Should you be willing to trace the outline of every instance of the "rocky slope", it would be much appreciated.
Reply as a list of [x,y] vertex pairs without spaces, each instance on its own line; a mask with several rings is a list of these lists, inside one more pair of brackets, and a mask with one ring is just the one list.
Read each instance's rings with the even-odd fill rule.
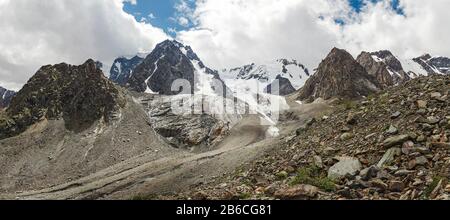
[[294,136],[285,138],[285,143],[265,156],[220,179],[215,182],[198,187],[175,198],[216,199],[370,199],[408,200],[427,199],[450,200],[450,114],[450,104],[449,100],[450,76],[431,76],[418,78],[388,90],[376,96],[350,104],[346,103],[337,106],[334,112],[312,120],[304,127],[299,128]]
[[[105,169],[109,169],[119,173],[118,163],[123,167],[138,166],[132,164],[141,162],[136,158],[145,157],[145,161],[153,161],[169,155],[177,154],[179,150],[169,146],[151,127],[148,115],[139,101],[132,97],[128,91],[117,86],[106,78],[94,61],[90,60],[79,66],[65,64],[50,65],[42,67],[14,97],[10,106],[0,117],[0,194],[5,194],[42,189],[61,184],[65,184],[99,172]],[[69,189],[74,186],[69,184],[65,189]]]
[[111,67],[109,79],[117,84],[122,86],[126,86],[128,82],[128,80],[131,76],[135,68],[140,64],[141,64],[144,59],[144,58],[138,55],[137,55],[129,59],[129,58],[125,57],[121,57],[116,59]]
[[61,64],[44,66],[37,72],[17,94],[12,100],[10,105],[6,112],[2,113],[0,120],[0,139],[11,137],[23,132],[35,123],[48,119],[63,119],[67,129],[77,131],[82,130],[90,126],[95,122],[101,119],[107,122],[115,116],[125,104],[123,94],[106,78],[93,60],[89,60],[79,66],[75,66],[63,63]]
[[9,90],[6,89],[0,86],[0,109],[2,109],[8,107],[10,103],[12,98],[15,96],[16,92]]
[[[141,64],[136,67],[131,77],[128,81],[129,87],[133,90],[138,92],[155,93],[163,95],[174,95],[180,93],[180,91],[172,91],[173,84],[177,79],[186,80],[191,88],[191,94],[218,95],[223,96],[227,89],[224,84],[220,79],[218,72],[206,67],[189,46],[185,46],[178,42],[173,40],[166,40],[156,46],[154,50],[143,60]],[[220,86],[223,90],[219,90]]]
[[373,76],[369,75],[363,67],[345,50],[334,48],[320,64],[315,74],[307,80],[304,86],[297,95],[299,100],[313,101],[318,98],[328,99],[341,97],[346,98],[356,98],[368,95],[379,91],[381,86],[379,85]]
[[409,80],[413,77],[407,74],[403,68],[401,63],[390,51],[384,50],[385,51],[371,52],[373,53],[363,52],[357,57],[357,62],[367,70],[368,74],[374,76],[380,85],[384,88],[386,88]]
[[450,58],[444,57],[433,57],[429,54],[426,54],[419,57],[413,59],[413,61],[417,63],[429,74],[450,74]]

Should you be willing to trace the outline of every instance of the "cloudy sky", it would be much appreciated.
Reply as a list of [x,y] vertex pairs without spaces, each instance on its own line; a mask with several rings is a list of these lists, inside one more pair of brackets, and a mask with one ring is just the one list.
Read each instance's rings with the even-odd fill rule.
[[433,55],[450,56],[450,16],[448,12],[450,0],[194,0],[0,0],[0,86],[18,90],[42,65],[64,62],[79,64],[89,58],[99,60],[108,65],[118,56],[151,51],[155,44],[165,39],[174,38],[192,47],[208,66],[218,69],[238,66],[253,62],[262,62],[283,57],[297,59],[311,68],[315,68],[318,64],[334,46],[346,49],[356,56],[362,50],[370,51],[389,49],[402,58],[413,58],[428,52]]

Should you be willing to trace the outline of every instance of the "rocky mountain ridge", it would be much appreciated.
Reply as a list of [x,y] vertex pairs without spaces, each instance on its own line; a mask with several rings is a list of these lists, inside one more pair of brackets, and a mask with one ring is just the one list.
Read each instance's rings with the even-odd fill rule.
[[315,74],[307,80],[304,86],[297,94],[297,99],[311,102],[319,98],[327,100],[333,98],[349,98],[351,99],[369,95],[379,91],[381,87],[374,77],[368,74],[366,70],[346,51],[338,48],[333,48],[326,58],[321,62]]
[[427,73],[428,74],[450,74],[450,58],[444,57],[433,57],[429,54],[426,54],[419,57],[413,59],[413,61],[419,64]]
[[390,87],[401,83],[409,80],[414,77],[407,74],[403,68],[401,63],[390,51],[384,50],[385,51],[371,52],[373,53],[363,52],[357,57],[357,62],[361,64],[366,70],[370,75],[374,76],[380,85],[384,88]]
[[126,86],[128,82],[128,80],[131,76],[135,68],[140,64],[141,64],[144,59],[140,56],[137,55],[129,59],[129,58],[125,57],[121,57],[114,60],[112,67],[111,67],[109,79],[117,84],[122,86]]
[[88,60],[83,65],[75,66],[63,63],[55,65],[49,65],[41,67],[37,72],[17,94],[12,100],[10,105],[2,115],[0,122],[0,139],[14,136],[26,130],[29,126],[45,119],[57,119],[62,118],[66,123],[66,128],[70,130],[79,130],[88,127],[96,121],[101,119],[107,122],[123,107],[125,103],[122,92],[115,87],[113,83],[106,78],[93,60]]

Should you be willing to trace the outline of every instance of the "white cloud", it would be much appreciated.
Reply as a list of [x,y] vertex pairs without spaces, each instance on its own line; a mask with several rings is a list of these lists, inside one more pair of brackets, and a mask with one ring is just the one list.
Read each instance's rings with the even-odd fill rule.
[[416,57],[424,53],[430,53],[434,55],[450,56],[450,25],[450,17],[448,13],[450,6],[450,1],[446,0],[402,0],[401,3],[405,16],[395,13],[389,6],[389,1],[385,1],[377,4],[369,4],[352,24],[344,26],[340,34],[341,44],[356,54],[359,50],[371,50],[389,49],[399,56],[409,58]]
[[[401,57],[414,57],[428,52],[434,55],[450,56],[450,18],[448,14],[449,0],[400,0],[405,16],[395,13],[389,6],[390,0],[384,0],[374,5],[367,0],[367,6],[358,14],[354,13],[346,0],[177,0],[172,20],[181,24],[194,25],[194,29],[177,32],[177,38],[185,43],[190,44],[206,64],[214,68],[227,68],[255,62],[261,62],[282,57],[297,59],[311,68],[315,68],[332,47],[336,46],[347,49],[355,56],[362,50],[372,51],[388,48]],[[136,4],[136,0],[42,0],[38,1],[20,0],[0,0],[0,84],[10,88],[18,89],[42,65],[61,62],[80,63],[89,58],[110,62],[119,55],[128,54],[150,50],[157,43],[169,37],[163,31],[143,22],[137,22],[133,16],[122,11],[124,1]],[[342,26],[335,23],[335,18],[345,21],[346,25]],[[178,31],[168,28],[169,33]]]
[[189,24],[189,20],[187,18],[183,17],[179,17],[178,19],[178,23],[182,26],[187,27]]
[[41,65],[63,62],[78,64],[89,58],[97,59],[103,62],[110,62],[118,56],[125,54],[133,54],[139,51],[149,51],[158,43],[168,37],[162,30],[141,22],[136,22],[135,18],[122,10],[123,6],[123,0],[80,0],[76,1],[48,0],[33,1],[25,0],[0,0],[0,85],[14,89],[19,89],[37,70]]
[[[315,68],[334,45],[348,50],[355,56],[363,50],[371,51],[383,49],[389,49],[401,57],[412,58],[427,52],[436,55],[450,56],[450,31],[448,9],[450,5],[450,0],[400,0],[405,16],[395,13],[390,6],[390,0],[383,0],[376,4],[366,1],[367,5],[360,14],[355,13],[346,0],[203,0],[198,0],[196,9],[192,14],[192,18],[197,26],[190,30],[178,32],[177,39],[192,45],[202,59],[209,65],[215,68],[219,68],[242,65],[253,62],[259,62],[281,57],[296,58],[311,68]],[[335,19],[345,21],[346,25],[342,26],[336,24]]]
[[333,5],[323,0],[231,0],[226,1],[218,0],[203,0],[197,2],[197,6],[193,17],[198,25],[195,29],[179,32],[177,38],[193,47],[206,63],[216,68],[232,67],[254,62],[262,62],[283,57],[297,59],[309,66],[314,66],[338,41],[335,32],[337,25],[332,25],[326,20],[320,20],[319,17],[337,15],[348,6],[344,1],[336,1]]

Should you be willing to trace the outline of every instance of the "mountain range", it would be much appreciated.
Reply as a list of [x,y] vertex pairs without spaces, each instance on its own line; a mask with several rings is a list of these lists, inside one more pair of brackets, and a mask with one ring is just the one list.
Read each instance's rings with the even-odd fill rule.
[[[374,189],[381,198],[417,198],[412,190],[426,194],[426,187],[433,186],[429,196],[435,198],[448,195],[445,189],[447,182],[441,179],[434,184],[432,174],[448,173],[448,152],[450,132],[448,109],[450,59],[426,55],[409,60],[400,59],[389,51],[363,52],[355,58],[344,49],[333,48],[314,71],[295,59],[282,59],[217,71],[207,66],[191,47],[174,40],[160,42],[149,54],[117,58],[112,65],[108,79],[101,69],[104,65],[91,59],[79,65],[61,64],[42,66],[17,93],[0,88],[0,198],[27,199],[121,199],[142,195],[174,196],[189,189],[195,191],[200,184],[215,187],[212,193],[231,189],[219,197],[243,199],[248,195],[258,194],[262,198],[318,198],[318,187],[326,191],[327,198],[358,198]],[[214,113],[208,112],[223,104],[232,111]],[[195,192],[194,198],[209,198],[211,191],[204,190],[209,193]],[[262,158],[261,164],[243,166]],[[241,183],[237,188],[227,180]],[[313,164],[310,171],[300,169]],[[400,188],[399,180],[409,184]],[[276,110],[271,108],[274,103],[280,104]],[[400,168],[408,169],[400,175]],[[244,172],[245,167],[256,167]],[[279,93],[271,94],[278,87]],[[287,153],[280,159],[278,154]],[[378,198],[371,194],[367,198]],[[386,167],[390,163],[397,166]]]

